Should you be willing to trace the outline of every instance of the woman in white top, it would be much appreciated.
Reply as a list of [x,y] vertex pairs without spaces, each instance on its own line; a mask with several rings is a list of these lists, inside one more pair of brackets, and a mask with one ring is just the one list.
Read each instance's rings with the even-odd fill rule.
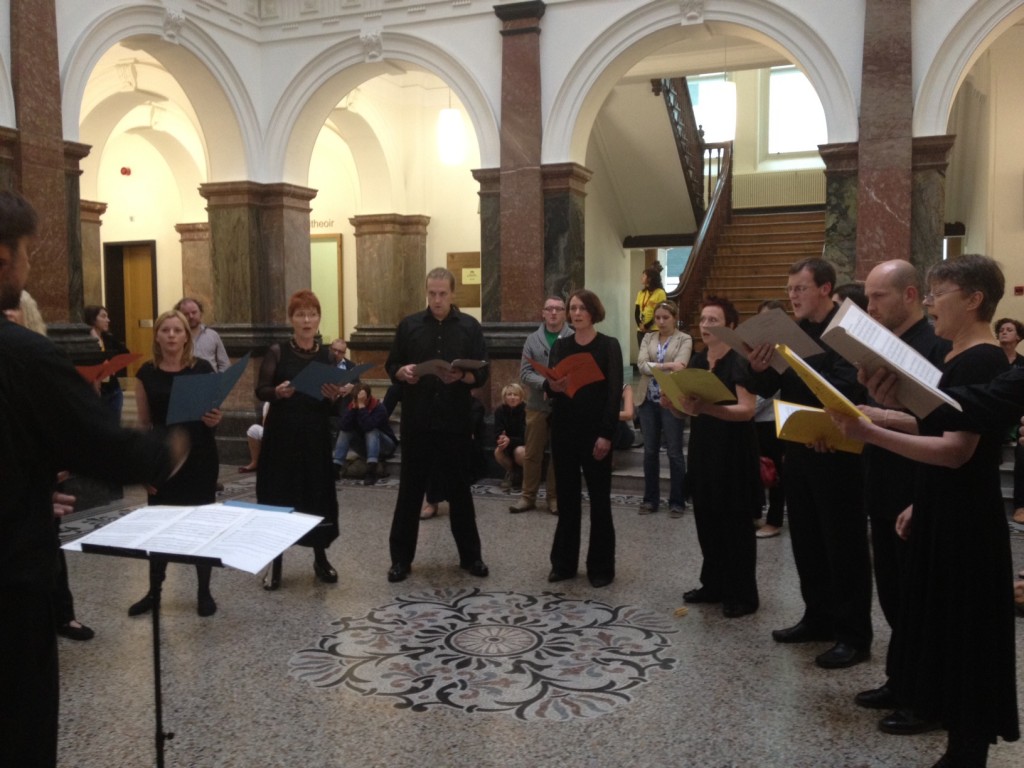
[[666,443],[670,474],[669,508],[671,517],[681,517],[685,509],[683,440],[685,422],[660,405],[661,391],[653,376],[652,370],[672,372],[685,368],[689,362],[693,346],[692,337],[677,329],[678,309],[674,303],[665,301],[658,304],[654,312],[654,320],[657,330],[645,336],[639,350],[638,365],[642,378],[638,393],[640,425],[644,444],[644,495],[639,514],[650,514],[657,511],[660,503],[660,467],[659,452],[663,434]]

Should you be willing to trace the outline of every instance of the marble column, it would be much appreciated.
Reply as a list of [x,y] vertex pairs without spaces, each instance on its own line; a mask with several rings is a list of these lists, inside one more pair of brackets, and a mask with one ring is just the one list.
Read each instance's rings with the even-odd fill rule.
[[501,320],[502,313],[501,298],[501,233],[500,168],[473,170],[472,174],[480,185],[481,267],[484,278],[482,286],[481,305],[481,315],[484,322],[497,322]]
[[593,175],[591,171],[575,163],[548,164],[542,167],[544,202],[544,280],[541,293],[534,296],[532,306],[535,314],[539,302],[547,295],[554,294],[565,296],[584,285],[585,185]]
[[866,0],[861,89],[858,161],[858,196],[856,277],[862,280],[876,263],[893,258],[911,259],[912,143],[913,94],[911,48],[911,4],[905,0]]
[[197,298],[204,306],[204,323],[213,326],[218,323],[218,304],[214,299],[214,286],[210,247],[210,226],[208,222],[176,224],[175,229],[180,236],[182,263],[183,295]]
[[507,321],[534,319],[536,303],[544,288],[544,230],[545,208],[542,189],[541,154],[542,143],[540,57],[540,21],[547,6],[539,0],[496,5],[493,10],[502,22],[502,68],[500,150],[500,191],[501,253],[500,279],[501,319]]
[[913,186],[911,220],[911,261],[923,274],[933,265],[942,260],[945,216],[945,188],[949,154],[954,143],[955,136],[916,137],[913,141]]
[[85,305],[103,305],[103,279],[102,240],[101,235],[102,217],[107,209],[107,203],[80,200],[82,243],[82,265],[83,301]]
[[248,181],[208,183],[200,186],[200,192],[207,201],[213,303],[219,324],[265,325],[269,324],[286,325],[287,298],[297,290],[310,287],[309,202],[316,195],[315,190],[286,184],[262,184]]
[[[55,3],[51,0],[10,0],[10,73],[17,118],[19,145],[14,157],[14,183],[39,212],[39,230],[30,288],[44,317],[51,322],[65,322],[70,318],[69,295],[74,281],[69,263],[73,255],[68,248],[68,212],[66,200],[65,156],[61,113],[61,92]],[[77,303],[80,314],[81,297],[79,281]]]
[[370,371],[370,378],[387,378],[382,367],[393,339],[398,322],[405,316],[425,308],[426,243],[427,229],[430,220],[428,216],[389,213],[350,217],[356,241],[356,270],[358,303],[357,326],[349,341],[355,359],[362,363],[374,363],[381,367]]
[[14,189],[18,187],[15,165],[15,159],[18,143],[18,132],[12,128],[0,127],[0,189]]
[[858,212],[858,143],[820,145],[819,152],[825,164],[826,191],[825,212],[825,238],[823,257],[836,267],[838,285],[852,281],[856,272],[857,258]]

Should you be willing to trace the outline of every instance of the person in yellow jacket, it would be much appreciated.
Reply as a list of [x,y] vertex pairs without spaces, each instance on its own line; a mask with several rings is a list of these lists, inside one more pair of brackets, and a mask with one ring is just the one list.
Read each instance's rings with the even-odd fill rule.
[[644,336],[654,329],[654,312],[657,306],[667,299],[661,276],[662,266],[656,262],[645,268],[641,274],[641,289],[637,295],[634,316],[635,320],[638,346],[642,344]]

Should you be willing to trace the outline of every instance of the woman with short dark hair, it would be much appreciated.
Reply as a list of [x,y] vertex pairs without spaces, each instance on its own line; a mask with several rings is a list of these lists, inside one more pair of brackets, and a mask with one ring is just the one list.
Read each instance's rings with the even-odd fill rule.
[[611,510],[611,474],[612,442],[616,434],[623,380],[622,354],[617,339],[597,332],[593,325],[605,318],[604,306],[593,291],[581,289],[571,295],[568,302],[570,322],[574,328],[574,334],[555,340],[549,358],[550,367],[575,354],[590,354],[605,377],[581,387],[569,395],[567,378],[545,381],[545,390],[552,400],[551,427],[551,452],[555,470],[559,516],[550,558],[552,568],[547,581],[556,582],[572,578],[577,574],[580,546],[582,507],[581,471],[586,481],[590,499],[590,537],[586,561],[587,575],[593,587],[605,587],[613,582],[615,574],[615,534]]
[[[114,336],[110,331],[111,322],[107,308],[99,305],[89,305],[83,309],[83,321],[90,326],[90,335],[96,339],[102,353],[102,360],[105,361],[129,351],[123,342]],[[123,393],[118,377],[127,374],[126,369],[122,369],[99,382],[99,393],[101,397],[115,415],[119,424],[123,405]]]

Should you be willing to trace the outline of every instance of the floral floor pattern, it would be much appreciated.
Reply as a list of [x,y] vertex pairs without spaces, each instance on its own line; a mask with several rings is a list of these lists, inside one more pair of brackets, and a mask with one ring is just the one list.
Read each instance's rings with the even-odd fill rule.
[[674,669],[679,661],[664,654],[671,645],[667,635],[676,631],[667,618],[633,606],[613,606],[592,600],[569,599],[555,593],[488,592],[477,589],[437,589],[400,597],[360,618],[346,617],[331,623],[336,629],[293,655],[289,662],[291,676],[319,688],[342,688],[367,696],[391,697],[395,707],[419,711],[443,705],[474,713],[505,713],[527,721],[558,721],[601,716],[631,701],[633,694],[656,675]]

